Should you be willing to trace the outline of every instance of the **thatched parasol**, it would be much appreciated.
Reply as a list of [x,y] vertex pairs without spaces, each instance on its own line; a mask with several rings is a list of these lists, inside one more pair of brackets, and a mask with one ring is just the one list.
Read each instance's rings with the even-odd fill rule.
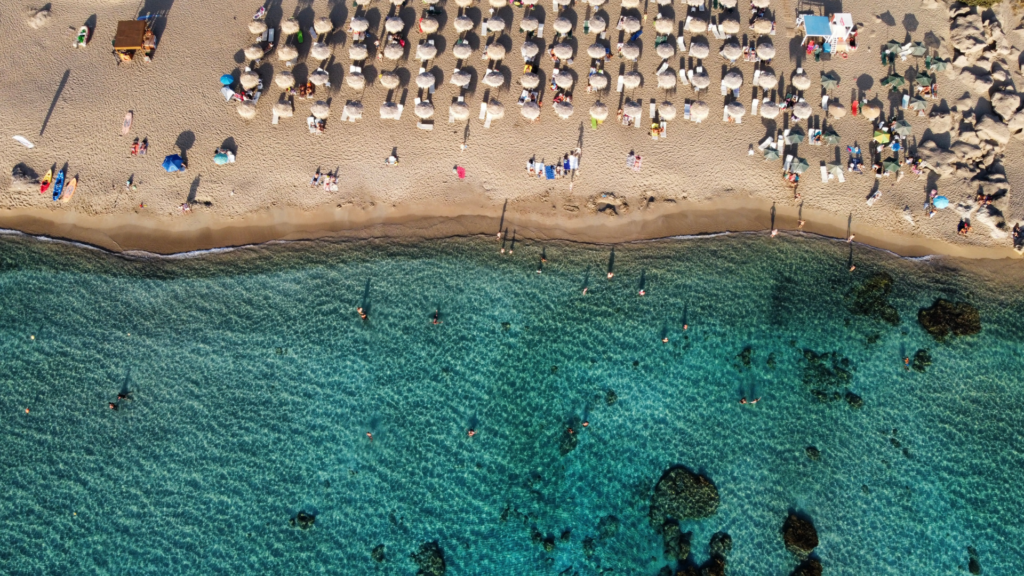
[[292,35],[297,33],[300,29],[300,25],[297,19],[293,17],[291,17],[281,23],[281,30],[282,34],[287,35]]
[[464,87],[468,86],[471,81],[472,77],[470,73],[461,69],[460,71],[453,73],[450,79],[451,83],[459,87]]
[[676,108],[671,102],[660,102],[657,107],[658,114],[661,119],[666,121],[670,121],[676,119],[677,112]]
[[289,61],[298,58],[298,51],[295,47],[288,45],[282,45],[277,51],[277,55],[279,60],[284,61]]
[[840,119],[846,116],[846,109],[841,103],[833,102],[828,105],[828,115],[835,119]]
[[675,48],[673,44],[669,42],[663,42],[657,46],[656,51],[657,55],[662,58],[665,59],[672,57],[675,53]]
[[261,45],[257,44],[252,44],[244,49],[244,53],[245,57],[249,60],[256,60],[261,59],[264,55],[264,51]]
[[455,2],[458,7],[465,8],[471,6],[474,0],[455,0]]
[[502,44],[496,43],[488,44],[485,50],[485,54],[489,60],[496,61],[503,59],[506,54],[506,49]]
[[621,0],[621,6],[624,8],[635,8],[639,6],[641,0]]
[[710,85],[710,78],[706,70],[697,72],[696,70],[690,80],[695,89],[707,89]]
[[437,49],[435,45],[431,44],[418,44],[416,52],[416,59],[423,61],[436,57],[437,53]]
[[769,34],[772,30],[774,26],[772,21],[768,19],[764,18],[759,18],[754,21],[753,26],[754,32],[758,34]]
[[487,22],[487,27],[488,31],[493,32],[498,32],[504,30],[505,26],[505,22],[500,18],[491,16]]
[[604,32],[607,28],[607,23],[605,19],[599,16],[595,16],[590,19],[590,29],[591,33],[598,34]]
[[655,30],[660,34],[668,34],[672,32],[674,28],[675,23],[673,19],[665,18],[659,18],[655,20]]
[[738,72],[734,71],[730,71],[724,75],[722,81],[725,86],[730,89],[736,89],[741,87],[743,82],[743,76]]
[[501,8],[505,7],[508,3],[507,0],[489,0],[489,3],[491,7],[496,8]]
[[526,32],[530,32],[538,30],[539,25],[539,21],[536,17],[530,16],[524,16],[520,23],[520,29]]
[[529,89],[533,89],[538,87],[540,83],[540,78],[537,74],[533,73],[524,73],[519,82],[524,88]]
[[563,119],[567,119],[572,116],[574,110],[572,104],[563,101],[554,104],[553,108],[555,113],[559,118]]
[[719,0],[719,5],[726,9],[731,9],[736,7],[738,3],[737,0]]
[[538,45],[535,43],[527,41],[522,44],[521,49],[521,53],[524,59],[528,60],[533,58],[539,54],[540,49]]
[[554,0],[554,4],[562,6],[567,6],[570,4],[572,0]]
[[343,115],[351,119],[356,120],[361,119],[364,108],[360,102],[354,101],[346,104],[343,109]]
[[556,58],[563,59],[567,59],[573,57],[573,49],[572,45],[565,43],[559,43],[552,48],[552,52]]
[[589,46],[587,50],[588,56],[595,59],[604,58],[607,53],[606,47],[602,44],[596,43]]
[[640,86],[642,82],[642,76],[638,72],[633,71],[625,73],[622,77],[623,81],[623,86],[628,89],[634,89]]
[[432,87],[436,84],[436,78],[431,72],[425,71],[419,74],[418,74],[415,81],[417,86],[422,89],[428,89]]
[[689,23],[687,28],[690,32],[695,33],[701,33],[705,32],[708,28],[708,22],[702,18],[698,16],[693,18]]
[[695,58],[703,60],[708,57],[710,52],[710,48],[706,39],[702,38],[696,38],[691,41],[689,50],[689,54]]
[[315,60],[327,60],[331,55],[330,47],[326,44],[317,42],[311,47],[310,54]]
[[292,88],[295,84],[295,79],[293,74],[288,71],[279,71],[275,77],[275,84],[279,87],[286,90]]
[[461,33],[466,32],[474,28],[475,25],[472,19],[464,15],[460,15],[454,22],[453,25],[456,31]]
[[626,59],[632,61],[637,60],[640,56],[640,47],[636,43],[628,42],[622,47],[621,52],[622,56]]
[[360,73],[353,72],[346,75],[346,82],[348,86],[352,88],[357,90],[361,90],[365,88],[366,81],[364,75]]
[[521,109],[521,113],[523,117],[531,121],[535,121],[539,118],[541,110],[540,106],[535,102],[525,102]]
[[752,0],[752,5],[757,8],[768,8],[770,5],[770,0]]
[[371,0],[354,0],[354,3],[359,6],[368,6]]
[[273,114],[280,118],[289,118],[293,116],[294,112],[293,108],[291,103],[287,101],[279,101],[274,105],[273,110]]
[[366,18],[362,17],[353,17],[350,23],[350,28],[355,32],[366,32],[369,27],[369,22]]
[[559,88],[568,89],[572,87],[574,81],[572,75],[567,71],[556,71],[554,78],[555,83]]
[[792,77],[791,83],[796,89],[801,91],[806,90],[811,87],[811,81],[805,72],[800,72]]
[[640,117],[642,113],[642,107],[639,102],[631,101],[627,101],[623,106],[622,110],[624,115],[631,117]]
[[657,0],[657,4],[660,5],[670,5],[672,4],[672,0]]
[[877,104],[872,102],[862,106],[861,111],[864,116],[870,120],[876,119],[880,116],[881,112],[881,107]]
[[463,60],[469,58],[472,54],[473,50],[471,46],[467,41],[462,43],[458,43],[453,46],[453,55],[458,59]]
[[739,21],[730,19],[722,22],[721,24],[722,32],[726,34],[732,35],[740,33],[740,25]]
[[760,112],[761,117],[768,119],[773,119],[779,116],[781,109],[774,101],[767,101],[761,103]]
[[311,106],[310,111],[311,115],[318,119],[324,120],[328,118],[330,113],[330,108],[326,102],[322,101],[318,101]]
[[675,88],[677,79],[675,73],[667,69],[657,75],[658,88],[667,89]]
[[450,107],[450,113],[453,118],[457,120],[467,120],[470,115],[470,110],[468,105],[464,102],[453,102]]
[[686,0],[686,3],[690,6],[694,7],[698,7],[703,5],[705,4],[705,0]]
[[319,69],[311,74],[309,78],[310,82],[317,86],[323,86],[329,83],[329,75],[325,70]]
[[571,31],[573,27],[572,22],[568,19],[563,17],[559,17],[554,21],[553,26],[555,31],[561,34],[567,34]]
[[240,85],[246,90],[251,90],[255,88],[259,85],[260,79],[259,75],[255,72],[251,71],[247,71],[242,73],[239,79]]
[[778,85],[778,80],[774,72],[767,70],[762,70],[762,71],[758,78],[758,86],[765,90],[770,90],[774,88]]
[[769,60],[775,57],[776,53],[776,49],[771,41],[767,39],[762,39],[756,47],[756,55],[762,60]]
[[397,88],[400,84],[400,77],[395,72],[385,71],[380,74],[379,79],[381,85],[390,90]]
[[431,118],[434,114],[434,106],[429,102],[425,101],[421,101],[415,105],[414,109],[414,113],[418,118],[422,119],[426,119]]
[[746,114],[746,110],[743,104],[737,101],[733,101],[726,105],[726,111],[730,117],[735,118],[741,118]]
[[380,115],[381,119],[399,119],[400,115],[400,111],[397,104],[389,102],[383,102],[380,108]]
[[387,18],[385,22],[385,30],[390,33],[398,33],[404,30],[405,24],[401,17],[393,16]]
[[609,110],[607,105],[598,101],[592,105],[589,112],[591,117],[598,121],[602,121],[606,120],[608,116]]
[[420,31],[425,34],[432,34],[437,32],[439,28],[439,21],[432,17],[424,17],[420,19],[419,24]]
[[797,102],[793,107],[793,115],[800,119],[805,119],[809,118],[813,114],[813,110],[810,104],[805,101],[801,102]]
[[634,17],[625,17],[620,24],[623,30],[628,34],[632,34],[640,30],[641,26],[640,20]]
[[261,20],[253,20],[248,24],[249,31],[253,34],[257,35],[261,35],[267,31],[267,27],[266,23]]
[[320,16],[314,20],[314,31],[318,34],[327,34],[331,33],[333,29],[333,25],[329,17]]
[[496,70],[489,70],[485,75],[482,81],[485,85],[492,87],[499,87],[503,85],[505,81],[504,75],[500,72]]
[[350,58],[354,61],[365,60],[368,56],[368,51],[366,45],[361,43],[354,43],[349,46],[349,54]]
[[589,76],[588,80],[591,87],[595,90],[603,90],[607,88],[609,84],[608,76],[602,73],[597,73]]
[[491,118],[496,119],[504,118],[505,108],[499,101],[495,100],[490,100],[487,104],[486,112]]
[[735,38],[731,38],[724,43],[720,54],[725,58],[731,61],[735,61],[742,56],[742,48],[739,43]]
[[587,0],[587,3],[591,6],[596,8],[606,3],[607,0]]
[[709,114],[709,107],[704,101],[696,101],[691,106],[691,119],[698,122],[707,118]]
[[249,120],[253,119],[256,115],[256,103],[252,101],[245,101],[240,103],[237,107],[238,114],[245,119]]
[[385,46],[383,53],[384,57],[391,60],[398,60],[404,56],[404,47],[400,44],[396,42],[392,42]]

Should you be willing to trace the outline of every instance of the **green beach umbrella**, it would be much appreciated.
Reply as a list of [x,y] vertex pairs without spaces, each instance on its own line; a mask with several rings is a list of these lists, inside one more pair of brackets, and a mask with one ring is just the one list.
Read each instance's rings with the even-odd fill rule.
[[799,144],[803,142],[805,135],[801,132],[794,130],[789,134],[785,136],[785,144]]
[[841,165],[835,164],[829,163],[831,164],[827,164],[827,171],[838,178],[841,173],[842,175],[843,169]]
[[873,140],[881,144],[886,144],[890,142],[891,137],[889,133],[883,131],[875,130],[873,136]]
[[918,95],[913,97],[910,101],[909,105],[912,109],[917,110],[922,110],[926,108],[928,104],[927,100],[922,97]]
[[834,145],[840,143],[840,136],[833,129],[829,129],[829,130],[823,133],[823,139],[826,143]]
[[900,120],[895,123],[894,131],[898,134],[904,136],[908,136],[913,133],[913,128],[906,120]]
[[921,86],[928,86],[932,85],[934,81],[933,77],[925,73],[921,73],[916,76],[915,82]]
[[949,59],[933,58],[928,66],[927,66],[929,70],[936,71],[943,71],[947,69],[949,64]]
[[890,158],[882,162],[882,166],[885,171],[890,172],[898,172],[900,169],[900,165],[899,161],[895,158]]
[[766,161],[778,160],[780,157],[779,151],[773,148],[769,148],[765,150],[764,157]]
[[790,171],[797,174],[800,174],[807,170],[809,166],[808,162],[802,158],[795,158],[791,165]]
[[901,75],[891,74],[881,81],[881,85],[888,86],[891,90],[898,89],[905,85],[906,81]]
[[913,42],[910,49],[912,56],[919,57],[924,56],[928,53],[928,47],[921,42]]
[[903,44],[895,40],[890,40],[885,44],[883,48],[883,52],[888,53],[898,54],[902,50]]
[[831,73],[824,73],[824,71],[821,75],[821,83],[823,88],[831,90],[835,88],[839,83],[839,78]]

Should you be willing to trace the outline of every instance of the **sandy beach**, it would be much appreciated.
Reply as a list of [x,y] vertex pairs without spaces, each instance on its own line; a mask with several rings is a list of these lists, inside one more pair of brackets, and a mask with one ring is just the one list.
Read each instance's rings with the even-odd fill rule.
[[[0,147],[7,169],[0,183],[0,227],[86,242],[110,249],[168,253],[277,240],[327,237],[493,235],[501,227],[525,237],[610,242],[725,231],[796,230],[802,218],[806,232],[856,240],[911,256],[939,254],[976,258],[1015,257],[1010,230],[1024,213],[1015,191],[1024,186],[1024,165],[1004,159],[1022,158],[1022,117],[1014,85],[1020,81],[1019,17],[1005,3],[991,11],[957,13],[941,2],[865,2],[847,6],[857,24],[857,49],[847,57],[808,57],[795,23],[798,11],[826,14],[821,6],[774,0],[770,8],[777,33],[762,37],[747,29],[752,7],[739,2],[740,45],[771,41],[777,52],[772,62],[755,65],[778,75],[781,87],[767,92],[752,85],[755,63],[721,57],[723,41],[708,33],[681,31],[689,9],[683,2],[623,9],[614,1],[595,8],[581,2],[560,9],[573,24],[573,62],[562,66],[574,76],[573,116],[562,120],[553,111],[551,90],[554,7],[544,3],[529,12],[547,25],[540,39],[541,116],[532,124],[519,114],[523,7],[507,6],[494,10],[506,23],[502,32],[481,36],[480,23],[490,15],[487,2],[461,9],[453,2],[439,4],[439,32],[427,36],[416,29],[426,4],[293,2],[271,3],[264,21],[274,28],[293,15],[307,31],[317,17],[329,17],[335,30],[325,38],[332,56],[323,64],[331,79],[312,99],[291,98],[295,115],[272,125],[272,107],[283,97],[274,75],[289,69],[301,84],[318,66],[307,34],[294,67],[278,59],[280,40],[255,68],[265,86],[253,120],[244,120],[219,92],[222,74],[238,76],[249,62],[242,51],[256,39],[248,27],[259,4],[216,7],[192,0],[132,4],[91,1],[55,3],[47,19],[28,8],[0,14],[3,50],[0,120],[6,129]],[[870,172],[872,123],[861,115],[830,119],[820,105],[820,73],[832,73],[841,80],[830,96],[848,109],[861,98],[882,104],[883,114],[906,120],[914,129],[904,144],[931,163],[922,173],[876,179]],[[880,63],[880,50],[888,40],[925,43],[929,56],[953,61],[938,77],[938,94],[921,113],[900,107],[901,93],[879,83],[891,70]],[[349,87],[352,17],[365,16],[376,39],[391,12],[405,21],[406,55],[397,61],[370,57],[362,67],[368,84],[362,91]],[[671,72],[704,66],[712,82],[698,97],[689,85],[658,89],[654,21],[658,11],[675,26],[669,40],[707,38],[711,54],[701,61],[680,50],[666,61]],[[782,160],[766,161],[756,146],[767,137],[793,129],[832,129],[842,137],[838,145],[793,144],[783,152],[808,160],[795,192],[782,178]],[[110,47],[117,21],[160,11],[155,27],[158,43],[152,62],[118,63]],[[781,103],[795,69],[802,67],[813,83],[802,94],[814,109],[810,119],[794,123],[786,110],[776,119],[751,114],[751,102],[767,97]],[[413,111],[421,62],[415,59],[416,46],[431,38],[439,54],[424,65],[435,77],[433,130],[419,130]],[[665,138],[651,139],[649,104],[668,101],[680,109],[699,98],[711,109],[705,121],[669,120]],[[476,27],[464,35],[475,51],[460,66],[473,77],[465,91],[449,82],[459,62],[451,50],[459,36],[452,23],[463,12]],[[527,175],[528,159],[551,163],[579,147],[581,168],[571,177],[548,180]],[[636,63],[616,57],[619,12],[644,20]],[[70,202],[54,202],[33,180],[64,166],[80,183]],[[589,93],[587,46],[603,41],[613,53],[604,65],[610,89]],[[820,181],[819,166],[848,163],[847,145],[864,147],[864,174],[845,173],[845,183]],[[952,45],[965,43],[962,27],[974,15],[983,23],[979,48],[965,55]],[[331,107],[324,134],[310,134],[305,121],[313,104],[321,100]],[[627,101],[640,102],[643,114],[638,126],[621,126],[613,113]],[[482,101],[501,101],[506,113],[488,128],[476,115]],[[895,74],[911,76],[926,71],[923,57],[895,58]],[[337,191],[307,185],[317,168],[339,173]],[[448,123],[448,106],[462,93],[471,110],[470,120]],[[951,206],[930,218],[923,207],[932,188],[948,198]],[[744,78],[738,97],[720,95],[718,82],[731,71]],[[584,22],[598,14],[611,24],[605,41],[584,32]],[[640,88],[616,92],[616,78],[634,69],[644,77]],[[588,110],[599,100],[613,111],[607,121],[592,130]],[[189,165],[184,173],[166,173],[160,163],[169,154],[182,154]],[[721,121],[724,105],[737,100],[746,107],[742,123]],[[480,57],[489,39],[506,47],[506,58],[493,64]],[[405,104],[400,120],[382,120],[377,112],[384,101]],[[345,103],[362,102],[364,116],[354,124],[340,120]],[[504,85],[491,89],[481,82],[489,64],[504,73]],[[220,167],[212,161],[216,148],[231,149],[238,161]],[[389,91],[376,78],[383,71],[397,72],[401,86]],[[77,28],[93,26],[88,47],[72,47]],[[130,154],[135,138],[149,142],[145,157]],[[644,158],[639,172],[625,166],[630,151]],[[129,134],[120,134],[125,112],[134,113]],[[990,208],[976,201],[979,190],[994,196]],[[30,150],[12,139],[17,134],[35,144]],[[875,189],[882,195],[872,207],[865,202]],[[966,236],[957,233],[964,220],[973,226]],[[10,175],[15,166],[26,172],[23,181]],[[455,165],[466,169],[464,181],[452,173]],[[384,165],[392,153],[400,160],[397,166]],[[708,6],[713,22],[724,12]]]

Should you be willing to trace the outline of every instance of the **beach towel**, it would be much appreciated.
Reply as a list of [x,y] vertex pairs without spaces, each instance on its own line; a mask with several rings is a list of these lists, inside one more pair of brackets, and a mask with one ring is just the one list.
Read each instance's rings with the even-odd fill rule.
[[636,158],[632,153],[627,156],[626,165],[627,168],[633,168],[636,160]]
[[457,175],[459,179],[465,179],[466,175],[466,171],[464,167],[460,166],[457,166],[456,169]]
[[569,160],[570,162],[570,169],[573,170],[578,170],[579,168],[579,157],[574,155],[571,155]]
[[555,178],[555,169],[553,165],[548,165],[544,167],[545,171],[545,177],[550,180]]
[[633,170],[637,172],[639,172],[641,169],[642,160],[641,156],[637,155],[634,162],[633,166]]

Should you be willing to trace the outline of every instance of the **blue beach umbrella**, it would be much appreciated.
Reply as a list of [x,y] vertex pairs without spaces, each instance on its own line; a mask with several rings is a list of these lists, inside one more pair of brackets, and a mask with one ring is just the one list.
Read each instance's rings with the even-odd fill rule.
[[944,196],[936,196],[933,201],[933,205],[938,209],[944,209],[948,207],[949,203],[948,199]]
[[227,154],[222,152],[219,152],[214,155],[214,163],[218,165],[224,165],[230,162],[230,158]]
[[162,166],[167,172],[171,173],[184,170],[184,162],[180,155],[174,154],[165,157]]
[[225,86],[230,86],[234,81],[233,75],[229,74],[225,74],[220,77],[220,83]]

